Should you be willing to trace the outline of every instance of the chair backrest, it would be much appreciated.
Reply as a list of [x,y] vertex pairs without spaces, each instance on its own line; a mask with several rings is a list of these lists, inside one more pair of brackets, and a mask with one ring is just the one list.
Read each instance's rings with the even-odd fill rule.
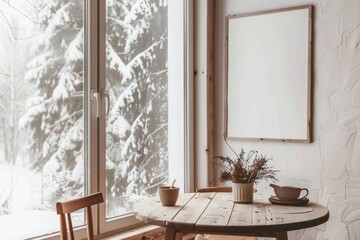
[[212,187],[200,188],[195,191],[197,192],[232,192],[232,187],[228,186],[215,186],[217,187]]
[[56,205],[57,214],[60,215],[60,221],[61,239],[66,240],[68,239],[66,223],[66,218],[67,220],[68,228],[71,240],[74,240],[74,235],[72,223],[71,218],[71,213],[83,208],[86,208],[87,230],[87,236],[89,240],[94,240],[93,228],[92,213],[91,206],[104,202],[103,198],[102,193],[98,192],[99,193],[92,194],[88,196],[64,202],[57,202]]

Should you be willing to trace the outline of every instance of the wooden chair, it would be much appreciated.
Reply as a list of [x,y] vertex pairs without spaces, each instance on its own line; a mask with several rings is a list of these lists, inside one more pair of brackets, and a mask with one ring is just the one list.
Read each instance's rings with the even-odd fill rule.
[[[67,240],[68,238],[66,223],[67,218],[68,229],[70,234],[70,240],[74,240],[74,235],[72,223],[71,218],[71,213],[83,208],[86,208],[87,230],[87,239],[92,240],[94,239],[93,227],[92,214],[91,206],[104,202],[103,198],[102,193],[99,192],[94,194],[76,199],[63,202],[57,202],[56,205],[57,214],[60,215],[60,219],[61,239],[63,240]],[[65,217],[66,214],[66,219]]]
[[[203,235],[198,234],[197,236],[196,234],[195,240],[257,240],[257,238],[255,237],[238,236],[218,235],[209,234]],[[210,187],[197,189],[196,192],[200,192],[198,193],[205,192],[232,192],[232,188],[231,187],[223,186],[217,186],[215,187]]]
[[199,193],[204,192],[232,192],[232,187],[226,186],[214,186],[216,187],[212,187],[200,188],[195,191],[197,192],[201,192]]

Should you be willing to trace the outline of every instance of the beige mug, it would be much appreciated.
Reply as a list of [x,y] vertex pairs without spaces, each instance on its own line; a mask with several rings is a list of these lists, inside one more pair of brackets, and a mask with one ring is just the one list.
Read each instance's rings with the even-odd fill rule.
[[162,186],[158,188],[160,200],[163,206],[173,206],[175,205],[178,198],[179,192],[179,188],[177,187],[166,186]]

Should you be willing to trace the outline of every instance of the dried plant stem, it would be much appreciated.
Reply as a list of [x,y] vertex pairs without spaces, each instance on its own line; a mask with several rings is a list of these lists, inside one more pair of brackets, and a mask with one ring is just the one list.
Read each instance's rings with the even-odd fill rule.
[[236,152],[229,144],[226,140],[225,135],[223,136],[226,144],[230,149],[236,156],[238,158],[240,158],[238,154]]
[[245,153],[242,148],[240,154],[236,154],[236,153],[226,141],[226,143],[229,147],[236,155],[236,159],[233,159],[227,156],[218,156],[214,158],[218,161],[212,161],[212,163],[219,167],[220,171],[221,169],[220,180],[223,182],[227,181],[231,181],[235,183],[250,183],[254,182],[256,183],[260,180],[268,180],[277,181],[276,176],[277,171],[267,165],[267,164],[270,159],[266,159],[266,155],[258,155],[258,151],[251,150],[245,157]]

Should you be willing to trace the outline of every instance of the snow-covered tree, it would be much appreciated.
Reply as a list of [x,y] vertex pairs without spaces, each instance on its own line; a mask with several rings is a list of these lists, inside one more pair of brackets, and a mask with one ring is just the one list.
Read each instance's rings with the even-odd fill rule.
[[24,143],[24,138],[18,138],[25,132],[18,128],[18,122],[23,113],[27,96],[33,91],[30,84],[27,84],[24,80],[24,76],[26,69],[26,62],[29,57],[28,47],[32,44],[32,38],[37,33],[38,25],[32,18],[32,8],[27,4],[22,1],[2,1],[0,4],[0,93],[0,124],[2,128],[0,132],[0,145],[1,157],[0,162],[3,160],[14,165]]
[[107,179],[108,193],[115,198],[120,198],[124,196],[152,195],[156,192],[157,187],[168,180],[168,157],[167,132],[168,96],[167,83],[168,79],[167,72],[167,1],[157,0],[117,1],[108,1],[107,31],[108,35],[107,42],[107,82],[111,96],[112,110],[107,120]]
[[30,137],[28,148],[33,154],[33,161],[32,168],[37,171],[41,171],[44,177],[45,198],[51,207],[55,201],[67,194],[73,196],[83,193],[83,124],[84,120],[83,113],[83,97],[78,97],[83,91],[83,79],[84,75],[83,62],[84,55],[83,46],[84,39],[83,22],[83,0],[46,0],[44,1],[36,1],[36,9],[39,9],[38,16],[45,29],[43,34],[38,38],[37,44],[33,50],[37,57],[31,60],[28,64],[29,69],[25,76],[26,80],[36,88],[35,94],[27,102],[26,106],[27,110],[20,121],[20,126],[25,127],[30,130]]
[[[111,101],[112,110],[107,120],[107,191],[112,198],[122,198],[126,196],[152,195],[156,192],[157,186],[168,180],[167,111],[167,0],[107,0],[107,83]],[[38,56],[28,63],[29,70],[24,78],[36,88],[36,92],[27,102],[27,110],[20,122],[20,126],[28,128],[30,132],[29,150],[33,153],[33,169],[43,173],[48,202],[50,204],[67,194],[73,196],[83,191],[83,138],[84,132],[83,99],[77,96],[84,91],[84,82],[83,61],[84,55],[83,0],[47,0],[37,2],[39,11],[39,20],[44,26],[44,34],[40,37],[34,50]]]
[[[18,35],[12,35],[10,29],[3,25],[6,24],[0,24],[0,38],[3,49],[0,59],[0,118],[1,132],[0,130],[1,142],[0,147],[3,152],[0,162],[4,158],[5,162],[15,165],[20,146],[24,143],[23,138],[19,139],[19,135],[23,132],[18,129],[18,122],[24,110],[25,100],[26,97],[31,91],[28,85],[23,81],[25,64],[26,53],[23,42],[17,39]],[[16,18],[12,19],[9,17],[6,19],[13,28],[20,28]],[[18,54],[22,54],[24,58],[18,58]]]
[[[19,180],[15,169],[27,166],[26,158],[22,147],[26,141],[23,136],[26,136],[26,131],[18,128],[18,122],[24,111],[26,99],[32,92],[31,86],[24,81],[25,67],[29,55],[28,48],[32,42],[32,37],[37,31],[37,24],[31,21],[30,15],[31,9],[22,1],[15,2],[5,1],[1,1],[0,6],[0,101],[0,163],[2,171],[0,175],[0,216],[4,214],[11,214],[14,210],[14,201],[16,203],[16,192],[15,188],[19,186]],[[6,174],[6,170],[11,170]]]

